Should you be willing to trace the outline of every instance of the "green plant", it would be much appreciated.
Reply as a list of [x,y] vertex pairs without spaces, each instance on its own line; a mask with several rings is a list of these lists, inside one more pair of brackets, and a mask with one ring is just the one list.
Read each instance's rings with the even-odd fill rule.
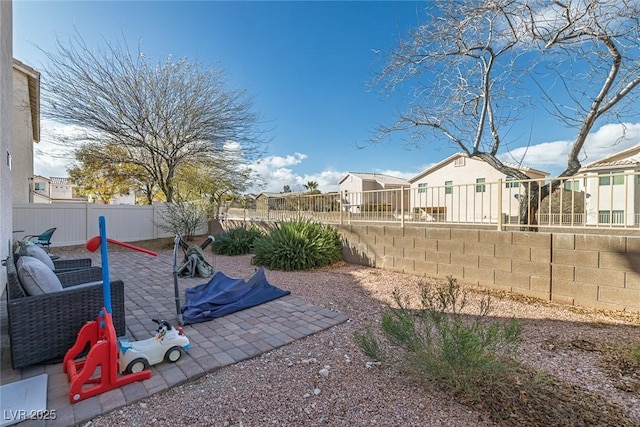
[[627,391],[631,391],[640,392],[640,341],[625,342],[605,345],[602,346],[605,356],[606,361],[605,366],[614,376],[618,378],[617,387]]
[[628,360],[629,364],[633,365],[637,368],[640,368],[640,341],[636,341],[630,344],[629,344],[627,357],[625,358]]
[[397,365],[414,376],[436,381],[454,391],[477,395],[483,387],[504,374],[517,368],[514,357],[519,346],[521,331],[521,326],[514,318],[504,323],[488,319],[490,308],[490,297],[481,298],[478,315],[472,316],[463,312],[468,302],[466,293],[462,291],[455,278],[449,276],[446,284],[432,287],[422,284],[420,298],[421,309],[411,310],[407,299],[401,297],[398,291],[394,291],[393,299],[397,307],[384,313],[381,320],[381,331],[383,336],[393,348],[400,351],[394,351],[395,358],[383,351],[378,339],[370,330],[353,336],[364,353],[378,361]]
[[363,353],[372,359],[381,362],[386,361],[387,358],[385,353],[380,346],[379,341],[370,327],[367,327],[363,333],[356,331],[354,333],[354,337],[356,341]]
[[248,228],[238,227],[216,236],[212,248],[213,252],[217,254],[230,255],[237,255],[246,254],[252,252],[254,240],[265,235],[261,230],[254,227]]
[[252,262],[256,265],[261,265],[271,269],[286,270],[304,270],[331,264],[342,259],[342,242],[339,233],[331,228],[315,222],[304,220],[281,222],[280,228],[271,231],[269,235],[255,239],[254,245],[254,255]]

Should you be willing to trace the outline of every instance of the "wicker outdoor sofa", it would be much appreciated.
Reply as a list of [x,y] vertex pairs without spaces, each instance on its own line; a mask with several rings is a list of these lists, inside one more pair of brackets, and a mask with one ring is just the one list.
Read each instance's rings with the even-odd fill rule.
[[[20,281],[15,262],[13,253],[6,259],[7,279],[7,312],[12,361],[12,367],[16,369],[35,364],[60,361],[71,346],[75,343],[78,332],[87,321],[95,320],[104,304],[101,267],[87,268],[87,260],[58,260],[54,262],[56,275],[62,284],[63,290],[39,295],[27,295]],[[125,335],[124,285],[123,281],[111,279],[112,316],[117,336]]]

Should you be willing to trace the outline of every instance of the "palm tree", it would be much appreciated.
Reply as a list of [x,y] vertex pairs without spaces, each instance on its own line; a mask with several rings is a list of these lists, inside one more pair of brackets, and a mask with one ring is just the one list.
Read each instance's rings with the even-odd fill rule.
[[307,184],[305,184],[303,185],[305,189],[306,189],[310,192],[313,192],[317,190],[319,185],[316,181],[308,181]]

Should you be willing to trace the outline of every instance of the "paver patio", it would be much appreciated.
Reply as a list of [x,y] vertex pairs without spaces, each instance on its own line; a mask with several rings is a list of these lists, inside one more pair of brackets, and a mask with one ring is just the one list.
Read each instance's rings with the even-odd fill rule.
[[[44,373],[48,374],[47,410],[56,412],[56,420],[30,420],[22,422],[19,426],[68,426],[85,422],[97,416],[199,377],[227,365],[251,358],[348,320],[343,314],[311,304],[291,294],[270,302],[200,324],[184,326],[185,333],[191,341],[191,349],[176,364],[164,363],[153,366],[151,379],[135,382],[74,404],[68,400],[69,384],[61,363],[32,366],[14,371],[11,367],[7,322],[6,299],[3,295],[0,306],[1,363],[0,382],[6,384]],[[150,338],[156,327],[153,318],[164,319],[177,326],[173,279],[173,255],[171,250],[159,252],[157,258],[135,251],[114,251],[109,253],[110,277],[124,280],[127,337],[134,341]],[[202,278],[180,278],[178,282],[183,303],[185,289],[209,281]],[[80,250],[63,254],[65,258],[91,257],[94,265],[101,265],[100,254]],[[210,251],[206,251],[208,259],[216,268],[231,276],[249,278],[232,271],[225,271],[224,265],[217,265]]]

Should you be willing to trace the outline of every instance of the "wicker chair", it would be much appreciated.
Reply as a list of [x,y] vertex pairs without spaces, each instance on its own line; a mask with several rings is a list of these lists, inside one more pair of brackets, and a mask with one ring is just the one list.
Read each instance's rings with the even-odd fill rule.
[[[12,367],[16,369],[35,364],[61,361],[68,349],[75,343],[78,331],[87,321],[95,320],[100,310],[104,306],[101,268],[97,267],[72,270],[56,273],[64,290],[47,294],[31,296],[26,295],[18,277],[13,255],[6,259],[7,279],[7,309],[12,361]],[[121,280],[111,280],[112,317],[117,336],[125,335],[124,285]]]
[[61,259],[53,260],[54,268],[55,266],[54,272],[59,273],[74,270],[90,268],[92,267],[92,258],[82,258],[80,259]]
[[[90,268],[92,265],[92,258],[68,259],[63,259],[57,258],[50,261],[53,263],[55,273],[72,270]],[[9,245],[9,251],[14,254],[14,262],[21,256],[32,256],[39,257],[35,254],[31,253],[29,249],[33,243],[26,241],[15,241],[14,243]]]

